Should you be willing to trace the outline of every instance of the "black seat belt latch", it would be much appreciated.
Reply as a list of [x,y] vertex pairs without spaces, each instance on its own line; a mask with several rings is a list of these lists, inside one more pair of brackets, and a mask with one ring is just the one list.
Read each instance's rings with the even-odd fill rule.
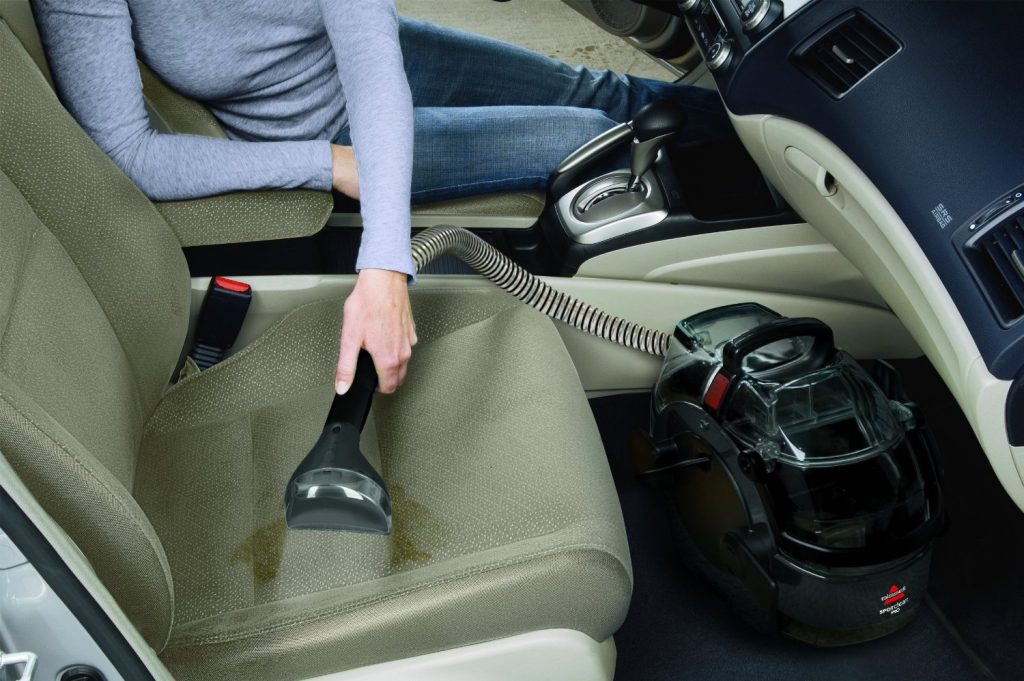
[[223,360],[227,352],[234,344],[238,337],[252,299],[252,290],[249,284],[220,276],[211,278],[210,285],[201,308],[196,328],[195,338],[189,355],[200,369],[204,370]]

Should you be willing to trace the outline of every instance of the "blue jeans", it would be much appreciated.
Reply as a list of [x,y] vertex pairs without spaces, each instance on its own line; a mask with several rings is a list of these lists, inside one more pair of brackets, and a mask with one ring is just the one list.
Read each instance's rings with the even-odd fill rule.
[[[545,188],[550,173],[568,154],[603,131],[632,118],[640,108],[654,99],[670,99],[686,107],[690,119],[681,136],[681,142],[716,138],[733,133],[717,91],[575,67],[507,43],[424,22],[401,19],[400,40],[415,111],[415,148],[412,187],[413,203],[437,201],[496,191]],[[347,128],[334,138],[338,144],[351,144]]]

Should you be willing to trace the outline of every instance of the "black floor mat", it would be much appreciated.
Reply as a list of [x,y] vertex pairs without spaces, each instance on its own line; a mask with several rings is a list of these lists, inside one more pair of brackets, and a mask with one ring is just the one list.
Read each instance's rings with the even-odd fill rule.
[[623,509],[635,575],[632,604],[625,623],[616,636],[618,655],[616,681],[695,679],[717,679],[882,681],[916,679],[965,681],[991,678],[944,624],[943,619],[931,607],[922,609],[918,618],[905,629],[877,642],[836,649],[818,649],[786,640],[764,638],[738,619],[720,597],[682,565],[670,539],[672,531],[666,511],[655,494],[632,477],[628,452],[631,429],[647,424],[648,395],[630,395],[591,400],[591,405],[602,434]]
[[936,544],[930,588],[933,598],[966,642],[985,662],[998,678],[1009,681],[1024,678],[1024,515],[1001,486],[956,402],[932,366],[925,360],[894,362],[910,395],[919,403],[940,446],[945,472],[945,497],[950,517],[950,527]]

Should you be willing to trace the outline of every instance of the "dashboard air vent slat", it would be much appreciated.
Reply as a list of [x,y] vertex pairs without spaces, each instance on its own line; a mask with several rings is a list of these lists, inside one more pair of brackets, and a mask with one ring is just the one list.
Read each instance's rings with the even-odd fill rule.
[[1001,322],[1008,326],[1024,318],[1024,217],[1011,216],[983,230],[979,235],[968,242],[965,252],[975,274]]
[[900,43],[884,29],[861,12],[854,11],[842,17],[796,50],[793,60],[802,71],[834,98],[841,98],[868,75],[897,53],[901,48]]

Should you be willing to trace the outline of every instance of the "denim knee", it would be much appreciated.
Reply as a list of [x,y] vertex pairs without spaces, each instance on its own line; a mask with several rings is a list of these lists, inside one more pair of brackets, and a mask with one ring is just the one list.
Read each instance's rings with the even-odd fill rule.
[[617,122],[608,117],[604,112],[594,109],[577,109],[572,117],[565,122],[566,128],[564,132],[566,141],[572,141],[571,151],[575,149],[615,126]]

